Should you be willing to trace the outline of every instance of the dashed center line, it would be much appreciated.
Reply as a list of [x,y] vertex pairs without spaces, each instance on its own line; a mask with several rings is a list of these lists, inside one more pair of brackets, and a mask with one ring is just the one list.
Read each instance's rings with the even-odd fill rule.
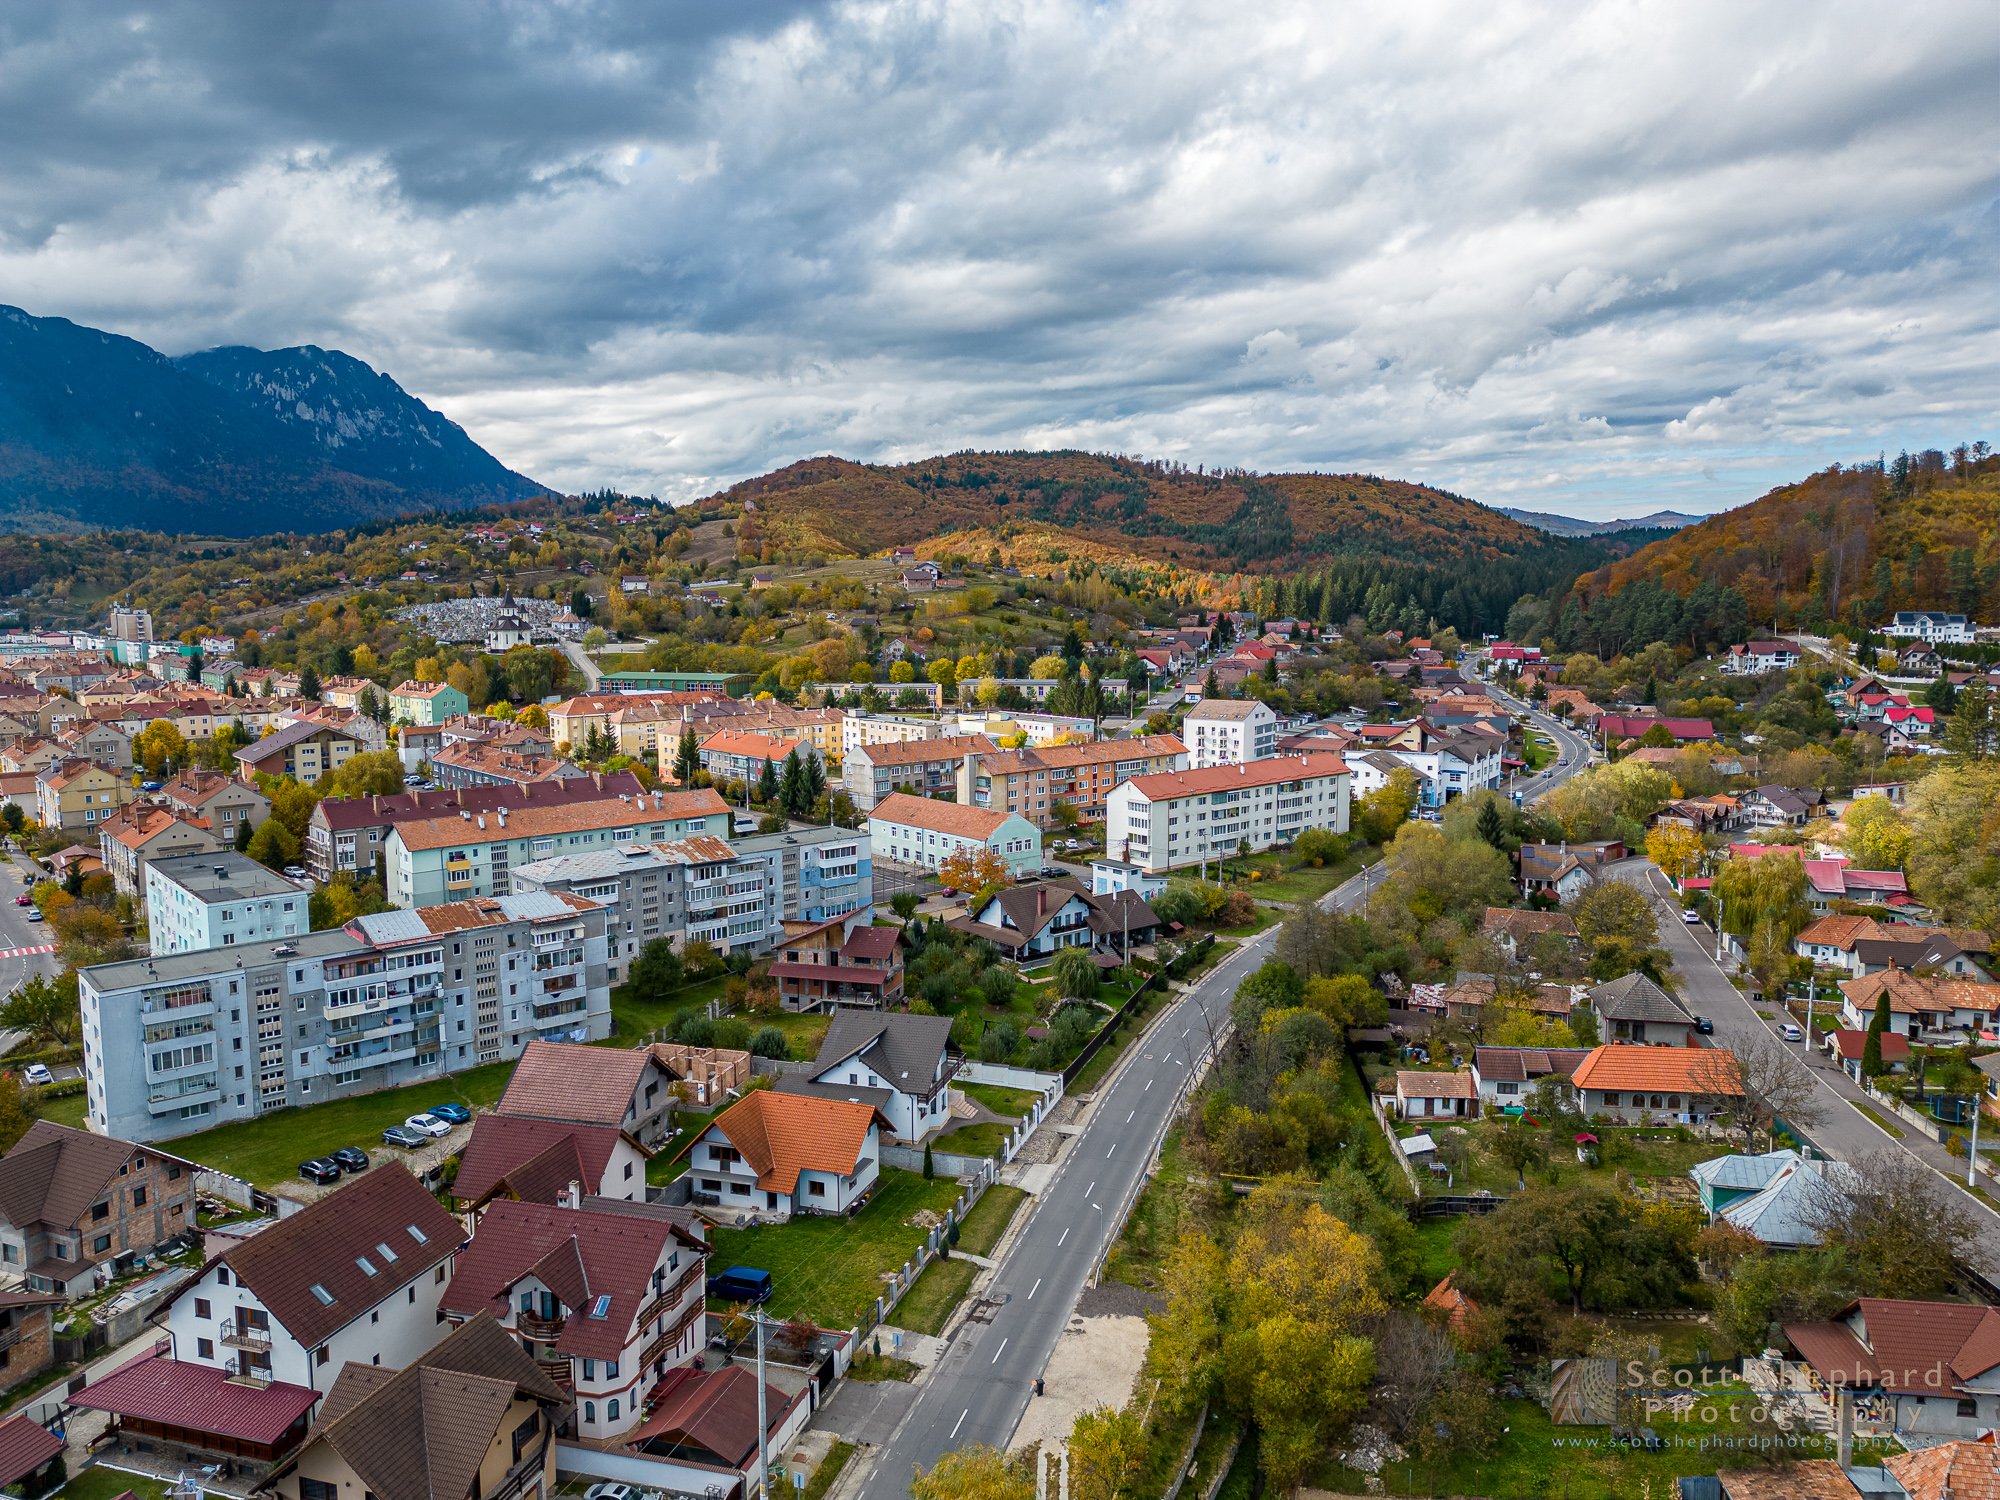
[[996,1350],[989,1364],[997,1363],[998,1359],[1003,1352],[1007,1345],[1008,1339],[1003,1337],[1002,1343]]
[[1031,1300],[1042,1283],[1042,1278],[1038,1278],[1036,1282],[1024,1300]]
[[961,1415],[951,1432],[951,1440],[955,1440],[966,1419],[969,1414],[969,1407],[962,1411]]
[[1058,1241],[1058,1248],[1060,1248],[1066,1240],[1066,1238],[1071,1226],[1065,1226],[1061,1235]]

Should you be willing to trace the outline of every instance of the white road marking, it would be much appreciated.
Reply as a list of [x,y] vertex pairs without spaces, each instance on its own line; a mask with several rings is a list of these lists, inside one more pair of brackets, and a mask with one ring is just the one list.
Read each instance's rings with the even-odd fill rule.
[[1145,1091],[1149,1091],[1155,1080],[1149,1077],[1145,1085]]
[[1042,1283],[1042,1278],[1038,1278],[1036,1282],[1024,1300],[1031,1300]]
[[[1128,1113],[1128,1119],[1127,1124],[1131,1123],[1136,1113],[1136,1108]],[[1150,1081],[1148,1086],[1150,1087]]]
[[1058,1241],[1058,1248],[1060,1248],[1066,1240],[1066,1238],[1071,1226],[1066,1225]]
[[1086,1189],[1084,1194],[1088,1200],[1094,1190],[1095,1183],[1094,1178],[1092,1182]]
[[1114,1142],[1112,1146],[1107,1151],[1107,1160],[1115,1153],[1115,1147],[1116,1143]]
[[969,1407],[962,1411],[961,1416],[955,1424],[950,1436],[950,1440],[955,1440],[964,1422],[969,1414]]
[[996,1351],[989,1364],[997,1363],[997,1361],[1007,1345],[1008,1339],[1003,1337],[1002,1343]]

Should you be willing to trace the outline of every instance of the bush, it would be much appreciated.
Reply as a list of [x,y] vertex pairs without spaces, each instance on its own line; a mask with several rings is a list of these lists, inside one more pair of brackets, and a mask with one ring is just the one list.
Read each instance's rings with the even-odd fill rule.
[[765,1026],[758,1029],[750,1039],[749,1050],[756,1056],[782,1060],[789,1057],[789,1040],[784,1030],[776,1026]]

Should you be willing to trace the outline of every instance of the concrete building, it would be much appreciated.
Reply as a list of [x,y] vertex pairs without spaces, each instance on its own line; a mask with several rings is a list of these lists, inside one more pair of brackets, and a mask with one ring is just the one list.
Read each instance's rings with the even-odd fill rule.
[[77,832],[95,832],[96,827],[132,801],[133,791],[129,781],[106,768],[82,759],[60,759],[47,765],[37,773],[36,820],[43,828]]
[[633,841],[685,839],[703,835],[721,837],[729,831],[730,813],[713,788],[680,792],[656,792],[551,805],[501,806],[489,812],[460,808],[456,814],[397,822],[383,847],[389,899],[398,907],[415,908],[475,896],[500,895],[510,891],[512,869],[560,853],[613,848]]
[[945,735],[925,738],[855,746],[843,759],[842,781],[857,809],[868,812],[884,799],[903,789],[922,796],[955,793],[964,757],[968,754],[992,754],[997,747],[984,735]]
[[188,766],[166,781],[157,795],[162,802],[185,816],[203,819],[225,844],[233,844],[239,825],[246,822],[254,829],[270,816],[270,802],[257,788],[218,770]]
[[[438,748],[428,756],[430,776],[437,788],[447,790],[486,786],[519,788],[548,780],[586,780],[591,773],[571,761],[544,754],[529,753],[493,743],[465,741]],[[412,733],[406,730],[403,738],[408,739]]]
[[1141,777],[1125,782],[1111,793],[1107,818],[1107,857],[1154,874],[1235,855],[1245,844],[1253,852],[1289,843],[1308,828],[1347,833],[1350,814],[1350,771],[1340,756],[1318,753]]
[[250,782],[258,773],[290,777],[310,786],[368,748],[356,734],[305,719],[273,731],[234,753],[241,777]]
[[463,692],[445,683],[409,680],[391,689],[388,695],[389,716],[393,722],[430,727],[470,711],[469,700]]
[[956,853],[984,848],[999,856],[1016,877],[1040,870],[1042,862],[1041,830],[1017,813],[992,811],[899,792],[882,799],[870,813],[868,826],[874,849],[880,858],[935,871]]
[[310,930],[309,884],[282,877],[244,854],[231,851],[175,855],[150,861],[145,871],[144,898],[151,955],[156,956],[296,937]]
[[1257,700],[1204,699],[1185,714],[1181,735],[1187,744],[1188,764],[1195,769],[1246,763],[1276,755],[1277,715],[1267,704]]
[[731,780],[755,785],[767,764],[776,775],[789,756],[796,754],[802,762],[820,762],[819,751],[811,742],[725,728],[709,735],[699,743],[698,757],[701,768],[717,781]]
[[277,1109],[429,1079],[516,1055],[533,1039],[590,1041],[610,1034],[603,908],[567,895],[532,893],[361,916],[345,927],[288,938],[95,966],[79,973],[87,1110],[92,1131],[153,1142]]
[[[132,1266],[137,1258],[195,1233],[194,1163],[130,1142],[38,1119],[0,1161],[0,1269],[33,1292],[71,1298],[87,1295]],[[0,1367],[9,1378],[18,1375],[10,1363]]]
[[840,919],[847,928],[868,923],[873,908],[871,838],[866,830],[815,828],[741,839],[729,844],[711,835],[688,840],[629,844],[537,860],[511,872],[515,890],[563,891],[605,905],[609,913],[609,960],[611,982],[620,982],[633,958],[651,941],[665,937],[679,947],[692,937],[705,937],[719,949],[767,952],[784,940],[787,923],[820,923]]
[[959,804],[1016,813],[1044,829],[1059,826],[1058,805],[1070,808],[1082,821],[1093,822],[1104,818],[1108,796],[1118,784],[1133,777],[1186,768],[1189,759],[1185,744],[1171,734],[1000,751],[966,753],[955,784]]

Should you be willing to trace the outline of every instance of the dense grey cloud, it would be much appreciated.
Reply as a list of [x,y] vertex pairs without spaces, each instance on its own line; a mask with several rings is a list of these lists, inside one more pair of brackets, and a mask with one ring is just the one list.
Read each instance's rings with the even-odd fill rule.
[[1429,481],[1484,500],[1585,514],[1730,505],[1811,468],[1889,448],[1995,435],[2000,227],[2000,12],[1989,4],[1400,5],[932,3],[127,5],[82,3],[0,11],[0,282],[8,299],[182,350],[222,342],[335,344],[387,370],[521,470],[569,488],[611,484],[681,499],[814,452],[892,459],[969,446],[1076,446],[1263,468],[1357,468]]

